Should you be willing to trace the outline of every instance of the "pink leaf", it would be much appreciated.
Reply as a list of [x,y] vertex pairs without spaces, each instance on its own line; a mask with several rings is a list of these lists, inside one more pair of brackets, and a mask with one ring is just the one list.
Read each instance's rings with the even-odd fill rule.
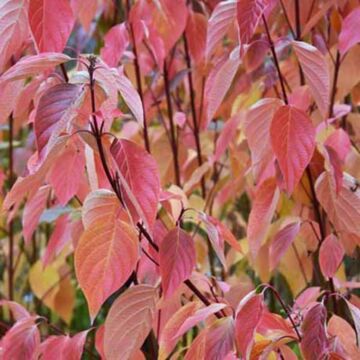
[[349,136],[342,128],[338,128],[340,129],[337,129],[329,135],[324,144],[327,146],[331,147],[337,154],[342,163],[345,161],[347,156],[351,149],[351,142],[349,138]]
[[85,330],[71,337],[67,335],[65,336],[51,336],[44,341],[41,345],[40,350],[43,358],[49,360],[81,360],[82,356],[86,338],[89,330]]
[[103,324],[101,324],[98,328],[96,332],[95,339],[95,347],[102,359],[105,359],[104,348],[104,341],[105,325]]
[[208,215],[204,213],[200,213],[199,217],[205,224],[206,230],[210,241],[213,247],[216,254],[223,265],[226,269],[226,265],[224,253],[224,240],[232,247],[237,251],[242,252],[241,246],[237,241],[235,237],[229,229],[225,225],[215,218]]
[[280,260],[287,250],[292,243],[296,236],[300,230],[300,225],[301,225],[299,221],[295,222],[287,225],[278,232],[277,233],[271,243],[270,248],[270,269],[273,270],[279,265]]
[[51,53],[44,53],[37,55],[29,56],[25,56],[14,65],[1,75],[0,80],[1,82],[6,81],[11,81],[28,77],[50,69],[58,65],[66,62],[72,59],[64,54],[49,52]]
[[305,112],[308,110],[312,103],[312,98],[310,93],[309,92],[309,88],[306,84],[302,86],[298,87],[292,91],[288,98],[289,102],[289,106],[290,105],[299,109]]
[[121,58],[129,43],[129,39],[127,30],[125,22],[112,27],[106,34],[104,38],[104,47],[102,48],[100,53],[103,60],[111,67],[116,67]]
[[261,176],[270,162],[271,162],[274,156],[271,146],[270,131],[271,122],[275,113],[279,107],[283,104],[281,100],[273,98],[266,98],[261,100],[260,100],[254,105],[250,109],[244,122],[244,130],[249,146],[251,153],[252,167],[254,176],[256,182]]
[[86,32],[89,31],[90,26],[92,21],[95,17],[98,6],[98,1],[96,0],[89,0],[85,1],[81,0],[71,0],[71,5],[73,12],[78,18],[81,24]]
[[319,262],[321,271],[326,278],[331,278],[335,275],[336,271],[341,263],[344,255],[344,251],[343,247],[337,238],[334,234],[329,234],[322,243],[320,248],[319,257]]
[[223,309],[228,305],[220,303],[219,303],[215,303],[203,308],[198,310],[192,315],[186,319],[178,330],[175,336],[176,337],[180,337],[184,334],[191,328],[198,324],[199,322],[203,321],[211,315],[212,315],[218,312]]
[[293,41],[293,46],[305,76],[306,81],[318,107],[322,115],[326,118],[328,114],[330,99],[330,78],[328,64],[323,54],[315,47],[305,42]]
[[284,178],[288,194],[292,194],[293,190],[300,180],[305,169],[310,162],[315,148],[315,130],[309,117],[302,111],[287,105],[279,108],[275,114],[271,124],[270,132],[272,148],[279,163],[280,169]]
[[247,235],[252,256],[255,258],[261,246],[262,241],[266,234],[269,225],[270,225],[279,197],[279,190],[276,185],[275,179],[271,178],[263,182],[258,188],[252,207],[249,218],[247,230]]
[[159,252],[160,266],[160,272],[162,279],[162,285],[165,298],[169,298],[175,291],[182,282],[189,278],[195,265],[195,249],[194,242],[190,235],[189,235],[178,227],[177,227],[170,231],[169,231],[160,244]]
[[[66,205],[71,198],[78,192],[85,170],[85,158],[82,149],[77,147],[80,144],[74,144],[72,141],[64,150],[59,159],[59,161],[54,164],[49,174],[49,181],[53,188],[56,196],[58,199],[61,205]],[[50,126],[49,130],[54,127]]]
[[232,141],[236,134],[237,129],[240,122],[240,117],[237,115],[235,115],[229,119],[226,123],[223,129],[220,134],[216,143],[215,153],[213,157],[212,156],[212,161],[215,162],[219,160],[220,158],[224,153],[228,147],[230,142]]
[[336,193],[338,194],[342,186],[343,180],[342,162],[341,161],[337,153],[333,148],[326,145],[324,147],[323,156],[324,154],[325,163],[328,164],[329,169],[335,181]]
[[14,301],[4,300],[0,300],[0,306],[7,306],[10,310],[15,320],[20,320],[24,318],[28,318],[30,317],[30,313],[21,305],[17,303]]
[[70,224],[71,226],[70,220],[68,215],[62,215],[56,221],[54,230],[50,237],[44,254],[42,260],[44,267],[50,264],[57,255],[59,255],[65,246],[71,239],[71,229]]
[[86,198],[83,204],[82,213],[82,220],[85,228],[88,228],[93,223],[97,221],[114,221],[118,218],[125,213],[121,209],[121,205],[115,193],[109,190],[103,189],[99,189],[90,193]]
[[210,56],[215,48],[220,42],[226,33],[231,24],[233,23],[236,17],[236,6],[237,0],[231,0],[229,1],[223,1],[219,2],[212,13],[210,18],[208,22],[208,27],[206,43],[206,57],[208,60]]
[[71,7],[67,0],[30,0],[29,11],[29,19],[30,27],[34,37],[39,52],[62,52],[66,44],[72,30],[74,23],[74,19]]
[[358,25],[360,22],[360,7],[357,7],[349,14],[345,18],[342,23],[342,28],[339,37],[339,45],[338,43],[339,50],[342,56],[352,47],[360,41],[360,34],[358,30]]
[[236,48],[229,56],[229,58],[222,60],[213,68],[208,77],[206,82],[205,89],[205,94],[207,105],[207,118],[206,122],[207,124],[211,121],[224,98],[231,85],[240,64],[240,60],[237,53]]
[[65,83],[53,86],[47,91],[43,95],[40,99],[37,109],[34,124],[37,146],[40,154],[48,143],[48,148],[50,148],[56,137],[61,133],[76,114],[75,110],[79,107],[79,103],[82,99],[83,92],[83,88],[78,85]]
[[237,20],[239,28],[240,38],[240,44],[244,45],[249,43],[259,22],[265,8],[265,0],[238,0],[237,5]]
[[248,358],[251,347],[256,329],[260,322],[261,317],[264,309],[263,299],[263,295],[256,295],[255,292],[252,292],[241,301],[237,310],[235,326],[236,341],[239,351],[244,359]]
[[21,49],[29,34],[27,18],[27,4],[26,0],[3,0],[0,5],[0,45],[1,49],[0,58],[0,73],[3,72],[5,66],[9,61],[12,55],[14,55]]
[[358,307],[346,300],[345,300],[349,309],[350,312],[353,319],[356,331],[357,337],[357,344],[360,344],[360,310]]
[[50,192],[50,186],[42,186],[37,192],[34,197],[27,202],[25,206],[22,219],[23,229],[23,233],[25,244],[29,243],[39,221],[40,217],[42,213],[46,207]]
[[7,82],[1,85],[2,89],[0,96],[0,124],[4,124],[8,119],[9,115],[16,109],[17,101],[23,87],[23,83],[22,79],[17,81]]
[[329,172],[323,172],[317,180],[315,185],[316,195],[321,205],[326,212],[331,222],[335,227],[337,231],[342,231],[346,233],[353,233],[355,234],[360,232],[360,191],[354,191],[351,189],[356,189],[356,182],[352,177],[344,173],[343,183],[338,194],[336,192],[335,181]]
[[138,237],[133,228],[123,221],[116,219],[117,220],[104,222],[99,220],[93,223],[85,230],[80,239],[75,251],[75,268],[78,281],[80,286],[83,290],[88,303],[91,320],[93,321],[101,306],[108,297],[122,286],[129,277],[135,268],[138,258]]
[[229,352],[233,350],[234,346],[234,322],[232,317],[227,317],[216,320],[207,330],[206,337],[205,350],[205,354],[204,359],[224,359]]
[[114,76],[115,83],[118,90],[140,126],[143,126],[144,121],[143,106],[141,99],[138,93],[133,86],[130,80],[119,70]]
[[3,360],[24,359],[35,359],[40,343],[40,334],[36,322],[37,317],[24,317],[16,322],[6,333],[5,335],[1,340],[1,346],[0,355]]
[[123,188],[123,192],[124,200],[135,222],[140,220],[144,221],[148,229],[152,229],[155,221],[160,191],[160,180],[156,161],[152,156],[136,144],[128,140],[121,139],[113,142],[110,150],[113,157],[119,170],[120,181]]
[[310,309],[306,314],[301,328],[302,328],[303,335],[302,340],[300,345],[302,353],[305,359],[310,360],[317,360],[323,358],[327,354],[329,345],[328,340],[326,334],[325,324],[326,320],[326,310],[323,304],[318,303]]
[[294,309],[300,309],[300,310],[304,309],[311,303],[315,301],[320,296],[321,292],[321,288],[319,287],[310,287],[306,289],[295,299]]
[[105,322],[104,345],[104,350],[106,358],[111,359],[118,359],[131,360],[138,349],[139,350],[151,329],[155,311],[156,290],[152,287],[147,285],[137,285],[130,288],[117,298],[111,307]]
[[198,302],[188,302],[188,303],[179,308],[171,317],[166,323],[165,327],[161,332],[159,344],[160,345],[159,354],[159,358],[163,359],[167,357],[172,351],[176,345],[178,338],[176,335],[178,331],[183,324],[186,319],[190,317],[199,309],[200,305]]

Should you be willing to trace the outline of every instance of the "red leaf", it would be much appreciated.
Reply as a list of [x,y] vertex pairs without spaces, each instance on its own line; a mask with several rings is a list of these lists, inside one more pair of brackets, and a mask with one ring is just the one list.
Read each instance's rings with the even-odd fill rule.
[[118,359],[131,360],[133,356],[143,343],[151,329],[155,311],[155,303],[156,291],[153,287],[146,285],[137,285],[130,288],[117,298],[111,307],[105,322],[104,345],[104,350],[106,358],[111,359]]
[[53,86],[41,96],[36,112],[34,124],[37,146],[39,152],[40,154],[47,144],[49,149],[50,149],[57,136],[61,133],[76,115],[76,110],[79,106],[82,100],[83,88],[78,85],[65,83]]
[[279,163],[280,169],[284,178],[288,194],[292,194],[293,190],[300,180],[305,169],[310,162],[315,148],[315,130],[309,117],[302,111],[287,105],[279,108],[275,114],[271,124],[270,132],[272,147],[276,157]]
[[14,65],[8,69],[5,73],[1,75],[0,80],[1,82],[6,81],[11,81],[28,77],[50,69],[58,65],[66,62],[72,59],[64,54],[50,52],[32,56],[25,56]]
[[126,223],[120,220],[112,221],[107,222],[97,221],[91,224],[84,232],[80,239],[75,251],[75,268],[78,281],[80,286],[83,290],[88,303],[90,315],[93,321],[100,308],[103,303],[110,295],[121,287],[129,277],[134,269],[138,258],[138,238],[136,232]]
[[22,47],[25,41],[27,40],[29,33],[27,18],[27,4],[26,0],[3,0],[0,5],[0,45],[1,49],[0,58],[0,73],[3,72],[5,66],[13,55],[15,55]]
[[72,30],[74,23],[74,19],[71,7],[67,0],[30,0],[29,11],[29,23],[39,52],[62,52],[66,44]]
[[297,222],[291,223],[287,225],[278,232],[277,233],[271,243],[269,253],[270,251],[270,270],[274,270],[277,267],[280,260],[287,250],[292,243],[298,233],[299,233],[301,224],[298,220]]
[[116,67],[121,58],[129,43],[129,39],[127,30],[125,22],[112,27],[106,34],[104,38],[104,47],[102,48],[100,53],[103,60],[111,67]]
[[206,57],[208,60],[210,56],[215,48],[220,42],[224,36],[230,26],[234,21],[236,17],[236,4],[237,0],[232,0],[228,1],[222,1],[217,4],[210,17],[208,23],[208,27],[206,43]]
[[144,221],[147,228],[151,230],[155,221],[160,191],[160,183],[158,170],[156,161],[153,157],[138,145],[128,140],[121,139],[113,142],[110,150],[113,157],[119,170],[119,174],[125,203],[129,210],[135,223],[140,219]]
[[336,192],[335,181],[329,172],[323,172],[317,180],[315,185],[316,195],[321,205],[326,212],[331,222],[335,227],[337,231],[356,234],[360,232],[360,198],[359,191],[352,191],[351,189],[356,189],[356,184],[355,179],[345,173],[344,174],[342,186],[337,194]]
[[160,244],[159,252],[160,266],[160,272],[162,279],[162,285],[165,298],[169,298],[175,291],[182,282],[189,278],[195,265],[195,249],[194,242],[190,235],[177,227],[170,231],[169,231]]
[[302,326],[303,337],[300,345],[301,349],[303,355],[306,360],[317,360],[323,358],[327,354],[328,350],[329,343],[327,338],[325,326],[326,318],[326,310],[323,304],[318,303],[314,306],[306,313]]
[[276,111],[283,103],[281,100],[273,98],[266,98],[261,100],[260,100],[254,105],[250,109],[244,122],[244,131],[247,138],[248,144],[251,152],[252,168],[255,180],[257,182],[266,169],[267,166],[272,162],[274,155],[271,147],[270,130],[271,122]]
[[345,18],[342,23],[342,27],[341,32],[339,36],[339,45],[338,43],[339,51],[343,57],[347,51],[356,44],[360,41],[360,34],[358,30],[358,25],[360,22],[360,7],[357,7],[349,14]]
[[265,8],[265,0],[237,0],[237,20],[239,28],[240,38],[240,44],[244,45],[249,43],[259,22]]
[[189,50],[191,56],[196,63],[203,59],[205,50],[206,43],[207,29],[207,19],[202,13],[190,11],[189,14],[186,29],[186,37],[188,42]]
[[279,198],[279,190],[274,179],[270,178],[263,182],[259,187],[256,193],[249,218],[247,230],[247,235],[252,256],[255,258],[261,246],[261,244],[269,226]]
[[37,192],[25,205],[22,220],[23,229],[23,233],[25,244],[29,243],[39,221],[40,217],[42,213],[46,207],[48,198],[50,193],[50,186],[42,186]]
[[254,291],[245,297],[240,303],[237,310],[236,318],[235,323],[236,341],[239,351],[244,359],[248,358],[250,353],[251,347],[256,329],[260,322],[261,317],[264,309],[263,299],[263,295],[256,295]]
[[306,79],[306,81],[318,107],[322,115],[326,118],[328,114],[330,98],[330,78],[328,65],[326,59],[319,50],[305,42],[293,41],[293,45]]
[[322,243],[320,248],[319,257],[319,262],[321,271],[326,278],[331,278],[335,275],[336,271],[341,263],[344,255],[344,251],[343,247],[334,234],[329,234],[326,238]]
[[[82,147],[81,149],[77,147],[82,145],[71,142],[64,150],[59,159],[59,161],[55,163],[50,172],[48,179],[54,190],[55,194],[61,205],[66,205],[71,198],[78,192],[85,170],[85,159]],[[55,125],[50,127],[47,131],[50,131]]]

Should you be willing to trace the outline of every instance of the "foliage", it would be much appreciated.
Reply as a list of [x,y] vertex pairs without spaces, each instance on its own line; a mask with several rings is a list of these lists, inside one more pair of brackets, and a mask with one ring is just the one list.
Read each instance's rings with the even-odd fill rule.
[[0,0],[0,33],[1,217],[0,358],[5,359],[78,359],[83,358],[126,359],[359,359],[360,330],[359,266],[360,224],[360,149],[360,64],[360,2],[356,0],[116,0]]

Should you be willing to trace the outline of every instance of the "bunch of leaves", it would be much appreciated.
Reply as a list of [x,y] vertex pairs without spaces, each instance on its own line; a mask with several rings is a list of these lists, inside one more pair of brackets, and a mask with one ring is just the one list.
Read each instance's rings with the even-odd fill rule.
[[70,359],[91,358],[116,359],[359,359],[360,315],[358,249],[360,242],[359,136],[360,70],[360,2],[356,0],[122,0],[0,0],[0,53],[1,197],[1,323],[0,357],[4,359]]

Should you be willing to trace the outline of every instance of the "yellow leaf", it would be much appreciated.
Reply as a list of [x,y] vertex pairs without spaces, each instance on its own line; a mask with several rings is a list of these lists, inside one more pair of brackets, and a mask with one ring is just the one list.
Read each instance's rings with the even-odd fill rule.
[[29,274],[29,281],[31,289],[37,298],[38,298],[46,305],[53,310],[55,308],[54,304],[55,298],[60,286],[59,284],[60,278],[58,271],[52,264],[44,268],[42,263],[39,259],[31,268]]

